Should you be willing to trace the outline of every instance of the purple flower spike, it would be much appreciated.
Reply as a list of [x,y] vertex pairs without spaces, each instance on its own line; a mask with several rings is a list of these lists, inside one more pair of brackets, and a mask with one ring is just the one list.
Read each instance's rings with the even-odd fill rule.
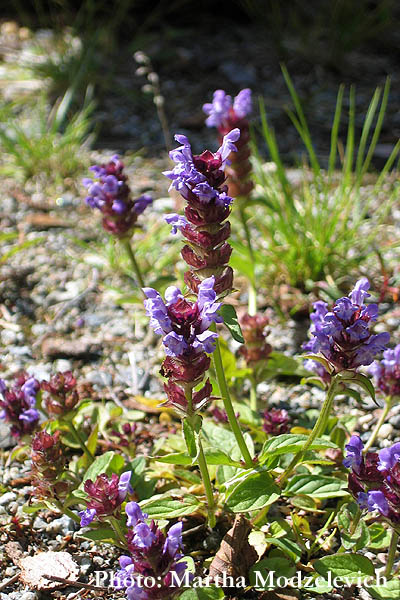
[[16,376],[12,386],[8,389],[4,381],[0,379],[0,418],[11,424],[11,433],[14,437],[19,438],[25,434],[31,434],[36,428],[39,422],[40,414],[36,407],[36,403],[37,395],[40,389],[40,384],[34,377],[30,377],[26,372]]
[[[378,308],[377,304],[364,305],[364,300],[368,297],[369,281],[364,277],[358,281],[349,296],[338,299],[329,311],[325,303],[319,302],[314,304],[314,312],[311,316],[312,325],[309,332],[312,337],[303,347],[306,351],[322,354],[332,366],[332,371],[354,370],[363,365],[367,366],[371,364],[378,353],[384,351],[390,338],[389,334],[385,332],[374,335],[370,333],[370,324],[377,320]],[[327,380],[331,374],[327,372]],[[306,367],[310,368],[310,362]]]
[[234,143],[240,138],[240,128],[235,128],[228,133],[224,136],[222,144],[217,152],[221,155],[222,163],[222,167],[224,167],[231,152],[237,152],[237,148]]
[[144,194],[135,200],[133,209],[138,215],[143,213],[146,208],[153,203],[153,198],[148,194]]
[[140,548],[147,549],[151,547],[154,542],[156,538],[147,524],[143,522],[144,523],[138,523],[135,528],[135,534],[133,538],[133,543]]
[[81,522],[80,523],[81,527],[86,527],[93,521],[97,514],[95,509],[87,509],[83,511],[81,511],[78,513],[81,518]]
[[357,472],[359,471],[362,460],[362,456],[363,444],[359,436],[352,435],[349,443],[345,447],[347,451],[347,455],[343,461],[343,465],[347,468],[351,468]]

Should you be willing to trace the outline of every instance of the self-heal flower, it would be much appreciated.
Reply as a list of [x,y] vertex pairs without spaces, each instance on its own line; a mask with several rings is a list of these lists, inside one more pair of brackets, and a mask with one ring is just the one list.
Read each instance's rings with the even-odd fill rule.
[[374,377],[377,388],[381,390],[385,395],[393,397],[400,396],[400,343],[393,349],[388,349],[384,351],[382,360],[373,362],[369,369],[370,374]]
[[[132,556],[122,556],[119,560],[121,568],[114,576],[113,586],[119,589],[126,589],[127,600],[161,600],[172,598],[181,593],[178,587],[172,585],[175,575],[182,577],[188,565],[182,560],[182,523],[179,522],[170,527],[166,536],[159,528],[154,521],[147,522],[147,515],[143,514],[138,504],[130,501],[126,506],[126,512],[128,516],[127,525],[129,529],[127,536],[128,548]],[[150,581],[153,577],[157,584],[149,588],[146,578]],[[139,585],[139,575],[141,579],[141,585]]]
[[[161,368],[161,374],[169,380],[164,386],[168,399],[167,404],[173,406],[179,411],[185,413],[188,408],[186,393],[187,389],[194,387],[202,381],[210,363],[208,355],[214,351],[218,334],[209,330],[211,323],[220,323],[224,320],[218,312],[222,304],[218,302],[214,288],[215,278],[211,277],[204,280],[199,286],[197,301],[193,303],[184,297],[180,289],[174,286],[167,288],[164,301],[158,292],[150,287],[143,290],[147,298],[144,302],[146,313],[150,318],[150,324],[156,333],[163,336],[163,343],[167,357],[164,361]],[[212,390],[211,384],[207,381],[204,386],[192,395],[190,411],[199,410],[208,400]]]
[[96,518],[100,518],[108,516],[118,516],[118,510],[128,494],[133,492],[132,486],[130,485],[131,471],[123,473],[120,477],[113,473],[110,479],[105,473],[98,476],[95,482],[89,479],[84,482],[84,490],[88,496],[86,500],[87,510],[80,512],[81,522],[81,526],[85,526]]
[[240,349],[240,352],[244,357],[248,366],[255,368],[259,362],[267,360],[273,348],[266,342],[267,335],[265,331],[265,328],[268,323],[268,318],[262,314],[250,315],[246,313],[240,320],[241,329],[245,343]]
[[123,172],[124,166],[117,155],[114,155],[109,162],[105,164],[92,166],[90,169],[94,174],[95,179],[85,178],[82,184],[89,190],[85,201],[91,208],[98,209],[103,215],[103,228],[108,232],[122,238],[130,236],[136,224],[137,218],[152,202],[151,195],[145,194],[133,200],[127,177]]
[[355,471],[359,471],[362,460],[362,455],[363,445],[361,439],[357,436],[353,435],[351,438],[349,443],[345,447],[347,451],[347,455],[343,461],[343,465],[347,468],[351,468],[355,470]]
[[362,453],[363,445],[358,436],[352,436],[350,442],[346,447],[348,454],[342,464],[351,469],[349,476],[349,490],[362,508],[372,512],[376,510],[393,524],[397,525],[400,521],[400,443],[396,443],[392,447],[383,449],[379,453],[371,452]]
[[34,496],[38,498],[54,498],[58,500],[64,499],[70,487],[70,482],[62,479],[66,462],[65,449],[61,443],[60,438],[60,430],[52,435],[44,431],[40,431],[33,437],[31,450],[32,472],[32,483]]
[[343,370],[356,370],[363,365],[367,366],[371,364],[377,354],[385,349],[390,337],[388,333],[371,334],[370,325],[377,320],[378,308],[377,304],[364,305],[364,301],[369,295],[367,291],[370,285],[366,278],[362,278],[357,282],[355,287],[348,297],[342,297],[334,303],[330,310],[325,303],[319,302],[314,304],[314,312],[311,316],[312,324],[310,330],[311,340],[303,345],[304,349],[315,354],[318,353],[325,357],[335,371],[339,372]]
[[270,409],[264,411],[263,416],[263,428],[266,433],[270,435],[280,435],[288,432],[289,428],[289,421],[290,421],[288,413],[285,409]]
[[41,389],[45,392],[44,397],[44,404],[49,415],[63,415],[69,412],[76,406],[80,399],[77,387],[77,381],[70,370],[65,372],[60,372],[51,377],[49,381],[43,381],[41,384]]
[[240,129],[240,138],[236,144],[237,152],[229,157],[231,163],[227,168],[229,194],[234,197],[247,197],[253,188],[253,184],[249,176],[252,168],[249,159],[251,153],[249,144],[250,138],[248,117],[252,110],[252,94],[250,89],[247,88],[240,91],[234,99],[233,104],[231,97],[225,94],[224,90],[215,90],[212,103],[207,103],[203,105],[203,110],[208,116],[206,120],[206,125],[210,127],[216,127],[221,139],[229,131],[234,128]]
[[212,275],[216,278],[214,288],[218,295],[232,288],[233,272],[228,265],[232,249],[226,241],[230,234],[230,224],[225,220],[229,217],[232,198],[228,193],[225,170],[228,163],[228,157],[235,153],[241,130],[235,128],[225,134],[216,153],[206,150],[201,155],[193,155],[189,140],[184,135],[176,135],[175,139],[183,145],[170,152],[170,156],[175,164],[174,169],[164,172],[164,175],[171,180],[171,186],[181,193],[187,204],[184,215],[172,214],[166,215],[165,219],[172,227],[172,234],[180,231],[187,241],[181,252],[183,258],[190,268],[185,274],[185,282],[193,292],[197,293],[200,283]]
[[19,438],[23,435],[32,433],[37,427],[40,416],[36,406],[37,395],[40,389],[40,384],[34,377],[30,377],[27,373],[23,373],[15,377],[12,387],[8,388],[5,382],[1,379],[0,392],[0,418],[11,424],[11,433],[14,437]]

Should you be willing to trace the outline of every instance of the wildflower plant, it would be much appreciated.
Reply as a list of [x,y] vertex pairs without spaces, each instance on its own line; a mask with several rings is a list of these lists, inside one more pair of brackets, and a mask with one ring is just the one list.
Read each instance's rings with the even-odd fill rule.
[[[324,368],[323,376],[315,378],[321,382],[325,379],[327,383],[326,398],[316,423],[302,451],[295,456],[293,460],[280,479],[281,483],[287,478],[316,438],[324,432],[333,404],[336,394],[345,393],[353,394],[351,385],[360,386],[375,400],[374,388],[369,378],[358,372],[359,367],[371,365],[375,357],[386,348],[390,338],[389,334],[385,332],[373,334],[370,329],[372,324],[378,319],[378,305],[374,303],[366,305],[365,300],[370,296],[368,292],[370,285],[365,277],[358,281],[348,297],[339,298],[330,308],[324,303],[319,302],[314,305],[314,312],[311,316],[312,326],[310,331],[312,338],[304,347],[308,351],[314,353],[306,355],[306,359],[312,362],[305,366],[313,368],[316,362]],[[319,365],[317,375],[321,375]]]
[[109,162],[101,165],[95,165],[89,168],[94,173],[94,178],[84,178],[83,183],[87,189],[86,203],[93,209],[97,209],[103,214],[102,223],[104,229],[119,240],[125,248],[140,286],[144,288],[144,282],[130,242],[134,229],[137,225],[137,219],[152,202],[152,196],[144,194],[133,200],[127,177],[124,171],[124,165],[118,155],[114,155]]
[[40,383],[34,378],[25,373],[16,376],[13,385],[9,388],[4,380],[0,379],[0,408],[2,409],[0,413],[0,418],[11,425],[11,433],[14,437],[19,439],[26,434],[32,434],[33,431],[38,428],[40,416],[37,406],[38,395],[40,390]]

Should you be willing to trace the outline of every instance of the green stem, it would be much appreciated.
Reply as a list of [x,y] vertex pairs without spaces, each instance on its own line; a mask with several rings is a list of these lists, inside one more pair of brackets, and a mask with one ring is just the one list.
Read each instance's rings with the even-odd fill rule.
[[296,454],[291,462],[280,478],[278,480],[281,485],[284,481],[285,482],[297,465],[303,458],[305,454],[317,437],[322,434],[325,429],[331,411],[334,398],[337,392],[337,383],[334,376],[327,391],[327,394],[325,400],[316,423],[303,448]]
[[396,554],[399,535],[393,528],[392,535],[388,555],[386,567],[384,572],[384,576],[389,579],[391,575]]
[[392,397],[388,395],[385,399],[385,405],[383,409],[380,417],[377,422],[375,427],[363,450],[364,453],[368,451],[368,450],[373,444],[382,426],[385,421],[388,414],[392,406]]
[[62,504],[60,502],[60,511],[64,513],[64,514],[68,516],[76,522],[80,524],[80,520],[79,516],[74,513],[68,508],[66,508],[62,507]]
[[110,523],[120,542],[122,543],[123,547],[127,547],[127,542],[120,525],[118,521],[115,517],[111,516],[109,517]]
[[257,397],[257,384],[253,375],[250,379],[251,384],[250,391],[250,407],[253,411],[257,412],[258,408]]
[[141,289],[145,287],[144,281],[138,264],[135,257],[130,241],[127,237],[121,240],[121,241],[126,250],[127,254],[129,258],[137,279],[139,283]]
[[88,449],[86,445],[77,430],[72,422],[72,421],[68,420],[63,422],[66,424],[73,436],[76,440],[83,451],[86,455],[90,462],[90,463],[94,463],[95,458],[93,455]]
[[[213,361],[216,373],[220,395],[222,398],[225,410],[227,414],[228,420],[242,454],[244,460],[247,468],[252,468],[254,464],[248,449],[234,411],[229,391],[226,380],[221,354],[219,339],[217,339],[215,351],[213,353]],[[215,323],[209,328],[215,332],[216,332]]]
[[239,212],[241,221],[244,231],[246,239],[249,252],[250,259],[253,269],[253,273],[251,278],[249,278],[248,301],[248,311],[249,315],[254,316],[257,312],[257,300],[256,289],[254,283],[254,274],[255,260],[254,253],[251,240],[251,235],[248,226],[245,212],[245,208],[242,206],[242,202],[239,202]]
[[[214,499],[211,481],[204,453],[200,437],[200,431],[197,437],[197,447],[198,449],[197,460],[199,467],[205,490],[207,501],[209,527],[214,528],[216,523]],[[185,397],[187,401],[187,407],[186,411],[187,415],[187,419],[190,423],[194,432],[195,428],[194,419],[196,415],[193,410],[193,389],[188,387],[185,391]],[[188,445],[188,453],[191,454],[191,450]]]

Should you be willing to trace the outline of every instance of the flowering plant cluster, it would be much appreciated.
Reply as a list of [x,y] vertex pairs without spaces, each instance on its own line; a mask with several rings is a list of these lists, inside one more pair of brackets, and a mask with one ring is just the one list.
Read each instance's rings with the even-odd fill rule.
[[99,475],[94,482],[88,478],[84,484],[84,490],[89,497],[86,501],[87,509],[78,513],[81,518],[81,527],[88,526],[95,518],[100,520],[105,517],[114,516],[119,519],[119,508],[125,500],[127,495],[133,493],[133,489],[130,483],[132,472],[128,470],[119,476],[113,473],[110,479],[105,472]]
[[[312,324],[309,333],[314,337],[303,345],[303,349],[314,354],[320,353],[327,361],[331,369],[331,373],[346,370],[354,370],[363,365],[367,366],[371,364],[378,353],[384,350],[390,338],[389,334],[385,332],[373,335],[370,330],[371,323],[376,321],[378,314],[378,304],[364,305],[365,299],[370,296],[368,292],[370,285],[366,278],[362,278],[356,284],[349,297],[343,297],[337,300],[330,309],[326,303],[321,301],[314,303],[314,311],[311,315]],[[321,366],[317,366],[314,361],[307,361],[305,367],[310,370],[317,370],[318,374],[326,378],[326,372],[322,371]]]
[[30,376],[26,373],[22,373],[16,377],[11,388],[9,390],[4,380],[0,379],[0,408],[2,409],[0,413],[0,418],[11,424],[11,433],[14,437],[19,438],[25,434],[31,434],[38,426],[40,415],[36,407],[37,397],[40,388],[40,384],[35,378]]
[[[178,587],[173,586],[173,573],[181,577],[187,568],[186,562],[181,560],[183,556],[181,552],[182,544],[182,523],[179,522],[169,528],[166,536],[153,520],[147,524],[147,515],[142,512],[138,504],[130,501],[126,506],[128,533],[126,537],[128,546],[131,556],[121,556],[120,561],[121,570],[117,571],[114,578],[114,586],[120,589],[126,589],[128,600],[160,600],[173,597],[181,593]],[[158,583],[150,587],[146,587],[146,577]],[[138,579],[140,575],[144,584],[139,583]]]
[[237,143],[237,153],[230,156],[231,164],[228,168],[229,184],[229,193],[236,197],[247,196],[253,188],[253,184],[248,178],[251,171],[251,165],[249,159],[251,153],[249,145],[250,138],[249,129],[249,123],[246,117],[252,112],[252,94],[250,89],[247,88],[240,91],[233,101],[231,96],[227,95],[224,90],[216,90],[213,95],[213,101],[203,105],[203,110],[208,116],[206,120],[206,126],[217,128],[221,138],[234,127],[240,129],[240,137]]
[[347,455],[343,462],[344,466],[351,469],[349,476],[349,490],[362,508],[372,511],[376,510],[394,524],[398,524],[400,520],[400,443],[396,443],[391,447],[382,449],[379,453],[371,452],[363,453],[363,444],[360,438],[354,435],[346,447]]
[[232,249],[226,240],[230,237],[230,223],[225,221],[229,217],[232,198],[227,193],[226,176],[224,170],[229,155],[236,150],[235,142],[239,139],[240,129],[234,129],[225,136],[221,146],[215,154],[207,150],[200,155],[193,155],[188,139],[181,134],[174,137],[182,146],[170,152],[170,157],[176,164],[172,170],[164,172],[164,175],[172,181],[171,188],[177,189],[186,201],[185,216],[170,214],[165,217],[167,222],[172,225],[172,232],[176,233],[179,229],[187,241],[181,252],[183,258],[190,268],[185,274],[185,282],[193,292],[197,293],[201,281],[213,275],[215,279],[215,291],[219,295],[232,289],[233,271],[228,265]]
[[184,297],[180,289],[174,286],[167,288],[164,301],[159,293],[151,288],[143,288],[147,299],[144,303],[147,314],[150,318],[150,325],[156,333],[163,336],[163,343],[167,356],[162,365],[160,373],[169,380],[164,386],[168,399],[167,403],[183,413],[199,410],[208,401],[212,388],[208,379],[203,387],[193,394],[192,407],[188,406],[185,391],[190,390],[201,382],[210,364],[208,354],[214,351],[217,334],[209,330],[211,323],[221,323],[223,319],[218,313],[222,303],[216,302],[216,293],[214,289],[215,277],[209,277],[199,284],[197,302],[191,302]]
[[132,194],[128,182],[127,176],[123,173],[124,165],[117,155],[114,155],[108,163],[100,165],[95,165],[89,168],[94,174],[94,179],[84,178],[83,183],[89,192],[85,202],[91,207],[99,210],[103,214],[102,227],[108,232],[120,238],[130,237],[138,217],[152,201],[151,195],[145,194],[136,199],[132,199]]
[[279,435],[287,433],[289,430],[289,423],[290,419],[288,413],[285,409],[268,409],[263,412],[263,429],[267,434],[272,435]]

